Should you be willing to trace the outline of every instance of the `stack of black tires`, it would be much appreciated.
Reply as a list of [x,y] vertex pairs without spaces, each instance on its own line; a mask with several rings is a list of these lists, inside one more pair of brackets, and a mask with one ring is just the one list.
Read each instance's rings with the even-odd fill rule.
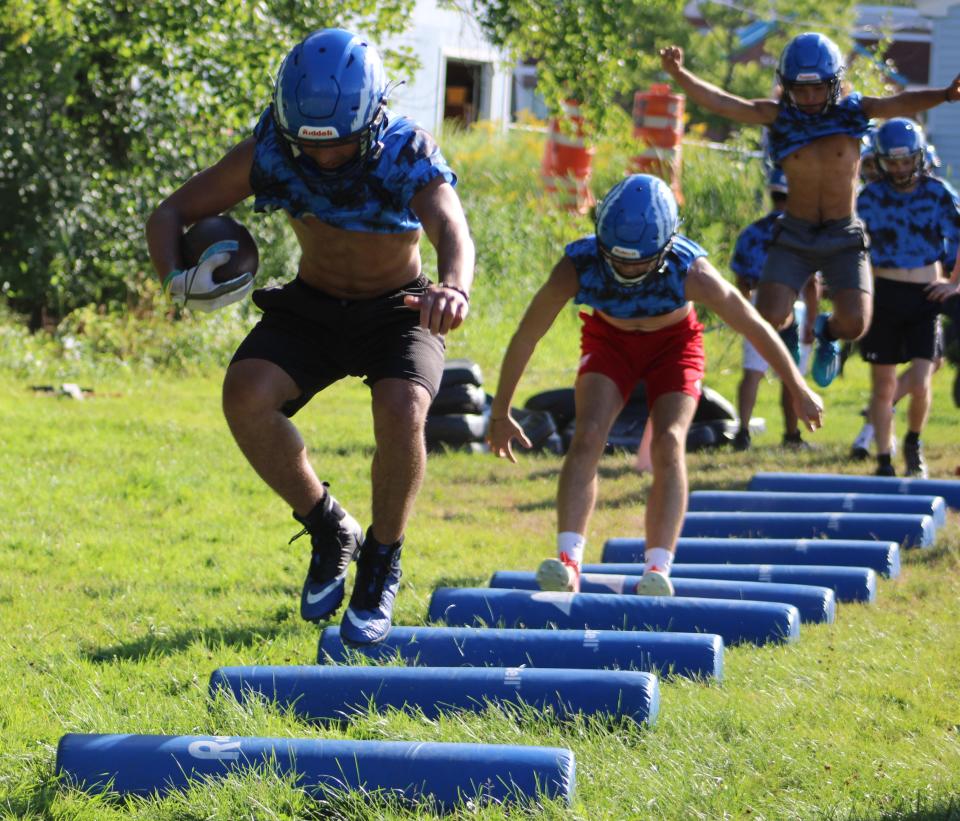
[[[482,372],[478,364],[469,359],[450,359],[445,365],[439,390],[430,408],[426,423],[426,442],[429,451],[450,451],[485,452],[487,447],[484,441],[489,423],[491,396],[484,391]],[[574,388],[561,388],[543,392],[530,397],[523,408],[512,408],[511,413],[532,443],[532,450],[564,454],[576,430]],[[728,399],[705,386],[687,438],[687,450],[691,452],[729,442],[738,427],[735,409]],[[645,386],[640,383],[610,430],[605,451],[637,451],[648,417]],[[517,447],[514,452],[523,452],[525,448]]]
[[[440,387],[428,413],[425,435],[428,451],[449,451],[486,452],[485,438],[489,421],[492,397],[484,391],[482,372],[478,364],[469,359],[450,359],[445,364]],[[547,451],[557,454],[563,453],[563,444],[552,416],[544,411],[514,408],[511,413],[532,443],[534,451]]]
[[[687,451],[692,452],[730,442],[738,426],[736,410],[728,400],[708,387],[704,387],[698,407],[687,437]],[[645,385],[640,383],[631,396],[610,430],[605,452],[624,451],[636,451],[640,443],[648,417]],[[550,414],[561,437],[563,453],[568,448],[576,427],[574,388],[562,388],[543,392],[530,397],[525,404],[525,409]]]

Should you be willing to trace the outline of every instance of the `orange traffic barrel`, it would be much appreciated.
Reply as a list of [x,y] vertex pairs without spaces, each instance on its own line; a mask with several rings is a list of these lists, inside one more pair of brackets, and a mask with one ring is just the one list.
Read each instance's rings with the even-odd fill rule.
[[583,122],[578,103],[574,101],[566,101],[562,107],[564,119],[571,125],[566,129],[562,128],[560,118],[551,118],[541,168],[541,175],[546,191],[555,196],[568,210],[585,213],[596,203],[589,187],[594,149],[586,147],[583,130]]
[[633,111],[634,137],[645,145],[645,149],[631,161],[632,173],[648,173],[658,176],[668,183],[679,203],[683,202],[680,180],[682,165],[682,139],[684,131],[684,117],[685,99],[684,95],[672,93],[670,85],[654,83],[647,92],[639,91],[635,93]]

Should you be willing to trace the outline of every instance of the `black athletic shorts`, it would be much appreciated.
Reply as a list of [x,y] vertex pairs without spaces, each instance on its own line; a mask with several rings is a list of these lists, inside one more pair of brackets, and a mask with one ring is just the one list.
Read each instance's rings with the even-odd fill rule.
[[401,378],[423,386],[433,399],[438,389],[443,369],[445,349],[444,339],[419,326],[419,311],[406,307],[403,302],[404,295],[423,293],[431,282],[422,276],[404,287],[372,299],[348,300],[333,297],[307,285],[299,277],[281,286],[254,291],[252,298],[264,315],[237,349],[232,362],[248,359],[264,359],[281,367],[300,387],[302,394],[282,407],[283,414],[291,417],[317,393],[345,376],[361,376],[369,387],[384,378]]
[[943,348],[941,325],[939,317],[942,305],[926,298],[925,283],[908,283],[877,277],[875,283],[873,318],[868,333],[858,342],[862,358],[871,364],[890,365],[908,362],[915,358],[934,360],[942,356]]

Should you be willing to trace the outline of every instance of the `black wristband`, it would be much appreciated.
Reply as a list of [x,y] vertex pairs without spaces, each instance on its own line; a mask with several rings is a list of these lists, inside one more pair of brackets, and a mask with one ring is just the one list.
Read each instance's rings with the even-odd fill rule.
[[458,286],[449,283],[441,282],[440,285],[441,287],[450,289],[456,291],[461,295],[469,305],[470,299],[469,294],[462,288]]

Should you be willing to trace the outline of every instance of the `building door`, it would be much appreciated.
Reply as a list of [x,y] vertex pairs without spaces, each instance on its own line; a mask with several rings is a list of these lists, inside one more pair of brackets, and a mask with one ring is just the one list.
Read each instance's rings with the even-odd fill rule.
[[455,120],[462,126],[467,126],[486,115],[484,95],[484,63],[447,58],[445,71],[443,120]]

